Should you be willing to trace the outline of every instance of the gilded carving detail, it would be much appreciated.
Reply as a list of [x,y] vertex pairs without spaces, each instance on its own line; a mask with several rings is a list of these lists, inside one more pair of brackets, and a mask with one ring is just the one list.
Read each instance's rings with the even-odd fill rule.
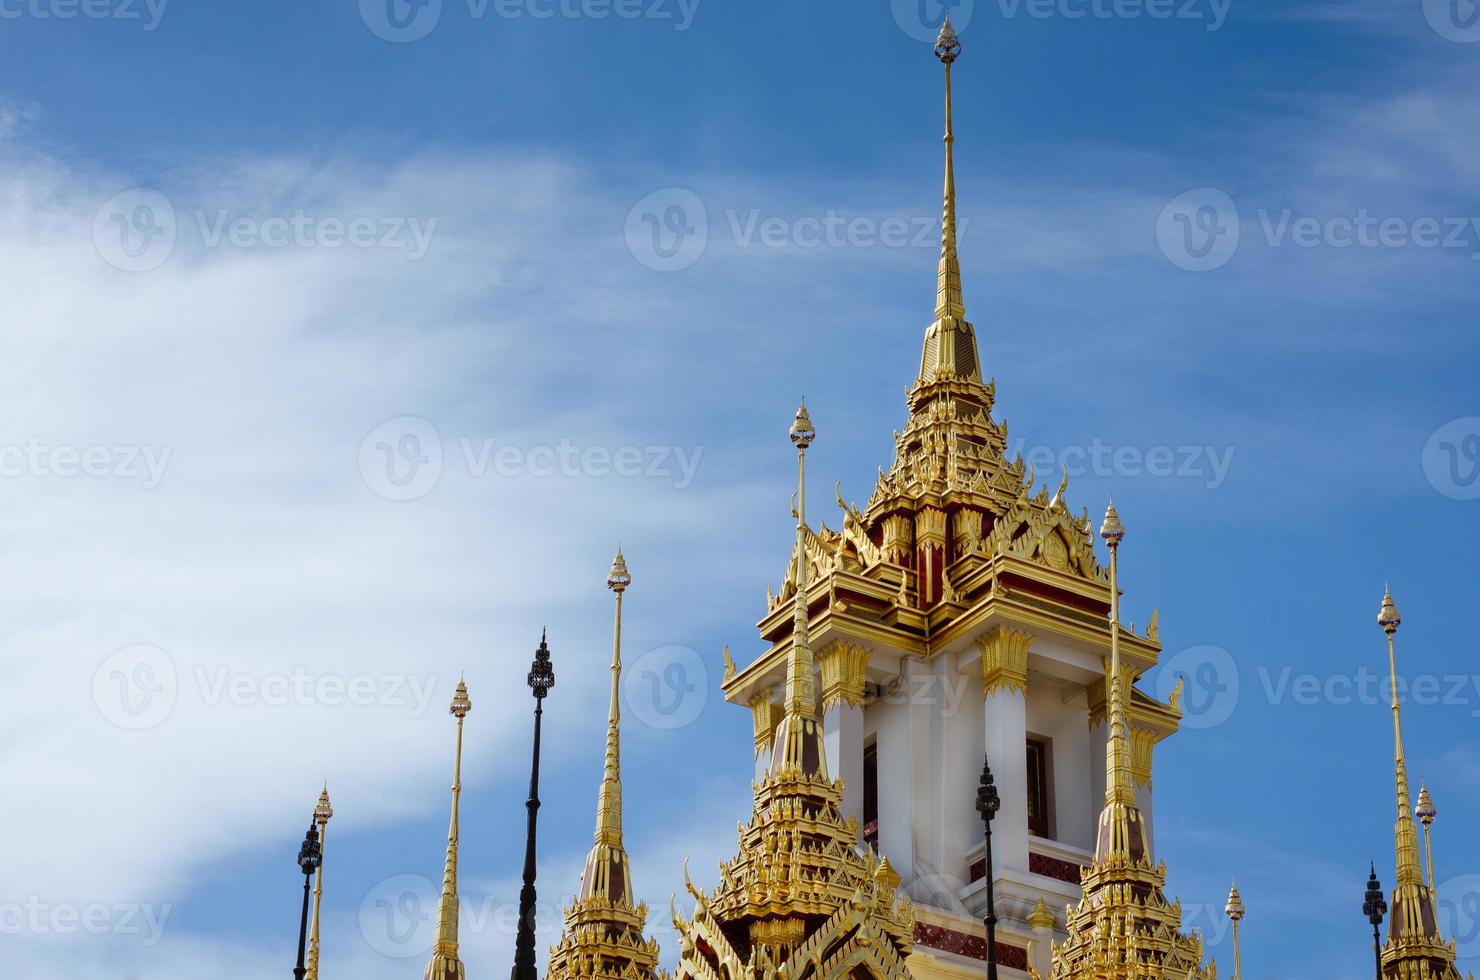
[[886,558],[893,563],[907,566],[912,563],[908,560],[912,550],[911,522],[907,516],[896,514],[885,519],[883,523],[883,548]]
[[932,545],[943,548],[946,541],[946,513],[933,507],[926,507],[917,514],[915,522],[915,531],[916,539],[921,547]]
[[770,689],[757,694],[750,699],[749,704],[753,713],[755,752],[757,756],[770,748],[776,726],[781,715],[781,706],[774,702]]
[[1138,787],[1150,789],[1152,784],[1153,749],[1158,737],[1154,732],[1132,727],[1131,732],[1131,771]]
[[1003,625],[999,625],[976,640],[981,654],[984,698],[1003,688],[1026,693],[1027,671],[1027,657],[1032,639],[1031,635]]
[[835,642],[819,654],[818,658],[822,679],[822,702],[824,709],[841,702],[862,708],[870,651],[866,648],[840,640]]

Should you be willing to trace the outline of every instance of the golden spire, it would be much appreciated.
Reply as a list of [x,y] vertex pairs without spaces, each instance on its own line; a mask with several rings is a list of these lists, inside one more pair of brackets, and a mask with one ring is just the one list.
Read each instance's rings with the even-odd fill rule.
[[314,888],[312,920],[305,976],[305,980],[318,980],[318,972],[320,949],[320,928],[324,873],[323,853],[326,846],[327,825],[333,814],[326,783],[314,809],[313,818],[319,829],[321,857]]
[[1120,631],[1118,576],[1118,547],[1126,534],[1111,499],[1100,533],[1110,549],[1110,643],[1111,649],[1110,670],[1107,688],[1109,723],[1110,728],[1107,756],[1107,776],[1106,805],[1122,804],[1133,805],[1135,798],[1130,762],[1129,739],[1125,715],[1123,681],[1119,639]]
[[457,875],[459,834],[460,778],[464,720],[472,706],[465,682],[460,680],[450,706],[450,712],[457,720],[456,748],[450,825],[442,891],[439,908],[437,936],[432,957],[424,972],[424,980],[465,980],[464,968],[458,956],[458,908]]
[[814,661],[809,642],[807,531],[805,512],[805,453],[817,435],[803,399],[790,430],[790,437],[798,452],[798,478],[796,544],[796,587],[791,655],[788,664],[783,716],[776,729],[771,772],[795,770],[805,775],[825,776],[826,770],[820,730],[816,718],[814,691]]
[[1412,810],[1401,724],[1401,711],[1398,696],[1394,635],[1402,621],[1390,592],[1385,590],[1377,622],[1387,635],[1391,688],[1391,710],[1393,719],[1395,743],[1395,772],[1397,803],[1396,847],[1398,884],[1422,884],[1423,877]]
[[623,555],[619,547],[607,580],[607,585],[616,594],[616,606],[612,660],[609,714],[603,780],[599,794],[596,834],[596,842],[620,847],[622,843],[622,792],[620,774],[620,719],[621,619],[623,594],[632,581]]
[[954,140],[952,105],[951,68],[961,51],[961,46],[947,14],[936,42],[935,53],[945,68],[945,168],[941,255],[938,268],[937,298],[935,314],[938,320],[950,316],[965,318],[965,313],[957,246],[956,219],[956,190],[954,176],[953,144]]
[[620,696],[622,599],[632,580],[620,547],[607,577],[607,586],[616,594],[609,712],[603,778],[599,793],[594,846],[588,856],[579,896],[582,901],[597,899],[615,906],[630,907],[632,903],[629,861],[624,847],[622,829],[622,790],[620,768]]
[[621,774],[620,767],[620,694],[622,609],[624,593],[633,581],[619,547],[605,584],[616,594],[611,672],[610,700],[602,783],[599,792],[594,844],[588,854],[576,898],[565,910],[565,924],[559,943],[550,950],[547,980],[566,980],[621,977],[625,980],[657,980],[658,944],[643,935],[648,907],[634,898],[629,858],[623,843]]
[[1241,980],[1241,955],[1239,931],[1240,922],[1245,918],[1246,911],[1242,901],[1235,881],[1231,888],[1225,909],[1225,913],[1232,923],[1234,950],[1234,975],[1233,980]]
[[1390,905],[1389,936],[1380,956],[1384,974],[1396,977],[1429,977],[1452,980],[1459,975],[1454,967],[1456,950],[1454,944],[1445,942],[1440,932],[1433,888],[1425,879],[1419,851],[1402,735],[1394,637],[1402,621],[1390,592],[1385,590],[1377,621],[1387,637],[1392,701],[1397,819],[1395,828],[1396,880]]
[[1435,878],[1431,842],[1431,828],[1437,817],[1437,809],[1433,802],[1425,783],[1421,780],[1421,788],[1415,813],[1423,827],[1425,850],[1425,865],[1427,870],[1428,882],[1431,893],[1435,892]]
[[956,189],[954,175],[954,140],[952,82],[951,70],[961,51],[961,45],[947,16],[933,50],[945,68],[945,169],[941,248],[938,268],[935,319],[926,332],[918,383],[925,384],[938,380],[959,380],[980,383],[981,377],[973,328],[966,320],[957,243]]

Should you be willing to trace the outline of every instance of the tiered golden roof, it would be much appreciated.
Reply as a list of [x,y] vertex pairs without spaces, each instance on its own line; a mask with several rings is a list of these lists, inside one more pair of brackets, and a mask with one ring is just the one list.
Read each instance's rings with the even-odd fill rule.
[[1203,964],[1204,949],[1201,935],[1181,932],[1181,905],[1167,902],[1164,892],[1166,871],[1164,863],[1153,864],[1145,822],[1136,804],[1131,772],[1120,646],[1118,550],[1125,531],[1111,502],[1100,533],[1110,548],[1111,612],[1111,653],[1107,676],[1110,730],[1107,748],[1107,800],[1100,819],[1094,862],[1081,875],[1082,899],[1066,911],[1068,939],[1053,949],[1053,978],[1063,980],[1214,980],[1217,968]]
[[626,980],[649,980],[660,975],[657,966],[659,946],[644,934],[648,912],[647,905],[635,901],[629,860],[622,834],[622,791],[620,765],[620,699],[622,600],[632,580],[620,548],[606,582],[616,597],[609,712],[603,775],[599,795],[594,845],[587,856],[579,894],[565,911],[565,927],[559,943],[551,949],[547,976],[552,980],[582,977],[622,978]]
[[[814,661],[809,642],[806,603],[806,568],[803,564],[794,603],[795,640],[788,664],[784,716],[777,727],[773,761],[755,791],[751,821],[740,828],[739,852],[735,860],[721,864],[721,881],[711,896],[687,882],[696,907],[691,920],[672,913],[681,944],[676,980],[801,979],[807,975],[909,980],[905,962],[913,947],[913,910],[898,894],[899,876],[888,863],[859,848],[857,822],[841,816],[842,781],[830,779],[812,692]],[[798,545],[805,534],[805,452],[815,435],[804,406],[798,412],[791,433],[799,459]]]
[[[1391,704],[1395,744],[1395,775],[1397,810],[1395,837],[1397,879],[1390,902],[1389,936],[1381,951],[1382,974],[1390,980],[1459,980],[1455,941],[1445,941],[1439,929],[1432,878],[1425,880],[1411,801],[1401,723],[1394,637],[1402,621],[1390,592],[1385,590],[1377,621],[1387,637],[1392,697]],[[1419,798],[1426,839],[1429,827],[1436,813],[1425,789]],[[1431,849],[1428,860],[1432,874]]]

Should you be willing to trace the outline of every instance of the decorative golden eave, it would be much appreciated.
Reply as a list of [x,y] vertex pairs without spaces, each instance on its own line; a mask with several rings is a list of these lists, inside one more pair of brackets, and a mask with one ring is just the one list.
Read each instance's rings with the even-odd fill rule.
[[464,721],[472,706],[465,682],[460,680],[450,706],[450,712],[456,719],[456,743],[451,815],[442,891],[438,909],[437,934],[432,956],[424,972],[424,980],[465,980],[464,968],[459,958],[459,913],[458,878],[459,818],[461,783],[460,779]]

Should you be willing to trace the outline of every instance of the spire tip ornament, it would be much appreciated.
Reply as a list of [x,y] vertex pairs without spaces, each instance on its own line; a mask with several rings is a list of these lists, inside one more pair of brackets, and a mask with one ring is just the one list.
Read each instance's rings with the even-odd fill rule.
[[1377,621],[1386,634],[1391,637],[1397,630],[1402,621],[1391,594],[1385,586],[1385,591]]
[[960,55],[962,47],[947,13],[937,38],[934,50],[936,56],[942,63],[948,67],[954,63]]

